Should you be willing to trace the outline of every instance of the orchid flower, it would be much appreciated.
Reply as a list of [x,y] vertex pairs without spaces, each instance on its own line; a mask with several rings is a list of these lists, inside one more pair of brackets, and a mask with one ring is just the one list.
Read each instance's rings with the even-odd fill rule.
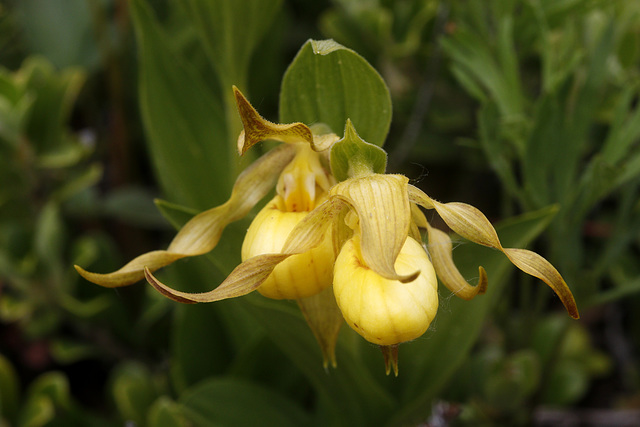
[[[258,142],[269,139],[285,142],[256,161],[238,177],[229,200],[224,204],[196,215],[179,232],[166,250],[144,253],[113,273],[105,274],[90,273],[77,266],[77,271],[88,280],[105,287],[126,286],[144,278],[163,295],[181,303],[205,303],[245,295],[255,290],[270,298],[296,300],[321,347],[325,364],[335,365],[335,343],[343,320],[363,338],[382,347],[388,374],[392,368],[397,376],[397,345],[425,334],[438,309],[437,278],[458,297],[469,300],[486,291],[488,280],[485,270],[479,266],[478,284],[471,286],[454,265],[452,254],[452,241],[448,234],[430,225],[421,209],[434,210],[454,232],[473,242],[499,250],[519,269],[540,279],[554,290],[573,319],[580,317],[572,293],[560,274],[545,258],[529,250],[503,247],[493,226],[478,209],[463,203],[439,203],[410,183],[404,175],[385,174],[386,154],[382,149],[362,140],[351,122],[347,120],[344,137],[340,139],[321,125],[312,128],[302,123],[274,124],[261,117],[237,88],[233,88],[244,128],[238,139],[238,150],[241,155]],[[242,247],[242,261],[221,284],[208,292],[189,293],[176,290],[156,278],[153,272],[181,258],[207,253],[215,247],[225,226],[245,216],[275,185],[276,195],[257,215],[249,228]],[[428,245],[423,244],[420,232],[426,230]]]

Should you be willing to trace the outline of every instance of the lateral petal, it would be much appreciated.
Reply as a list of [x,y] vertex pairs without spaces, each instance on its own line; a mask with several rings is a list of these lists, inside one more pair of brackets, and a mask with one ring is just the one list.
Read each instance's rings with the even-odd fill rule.
[[233,188],[230,199],[222,205],[203,212],[195,216],[180,230],[166,250],[159,250],[140,255],[115,272],[103,274],[89,272],[78,266],[74,266],[79,274],[88,280],[101,286],[112,288],[130,285],[145,277],[145,267],[152,272],[181,258],[205,254],[213,249],[217,245],[223,230],[228,224],[245,216],[275,185],[277,179],[283,169],[292,159],[295,153],[295,147],[288,145],[282,145],[268,152],[240,174]]
[[503,251],[513,264],[521,270],[528,274],[538,278],[543,281],[550,287],[551,287],[558,296],[572,318],[577,319],[580,317],[575,300],[568,286],[560,274],[551,263],[537,253],[525,249],[511,248],[506,248]]
[[253,257],[245,261],[233,270],[229,276],[216,288],[210,291],[201,293],[189,293],[176,290],[164,284],[155,277],[149,269],[145,269],[144,273],[149,283],[165,296],[178,302],[187,303],[193,303],[212,302],[248,294],[259,287],[279,263],[291,256],[308,251],[319,245],[324,237],[327,227],[331,226],[333,221],[340,213],[346,204],[339,198],[330,198],[307,215],[291,232],[280,254],[266,254]]
[[428,250],[431,260],[438,277],[445,286],[457,296],[463,299],[468,300],[473,299],[476,295],[485,293],[488,281],[486,273],[483,267],[479,267],[479,278],[476,286],[471,286],[462,275],[457,268],[453,260],[452,253],[452,243],[448,234],[427,224],[428,236],[429,241],[428,246]]
[[575,300],[567,284],[559,273],[545,258],[534,252],[523,249],[503,248],[499,240],[496,232],[489,220],[475,207],[462,203],[440,203],[432,199],[420,190],[413,186],[409,186],[409,200],[428,209],[435,209],[448,226],[459,235],[469,240],[479,244],[497,249],[504,253],[514,265],[524,272],[540,279],[553,289],[564,305],[570,316],[577,319],[579,315]]

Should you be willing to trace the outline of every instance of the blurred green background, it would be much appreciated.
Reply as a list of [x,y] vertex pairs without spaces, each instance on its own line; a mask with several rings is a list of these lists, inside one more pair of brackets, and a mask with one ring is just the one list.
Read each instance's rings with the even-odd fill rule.
[[[596,425],[638,425],[640,414],[640,2],[600,0],[396,0],[4,0],[0,12],[0,426],[135,425],[139,426],[348,425],[570,425],[589,419]],[[230,86],[237,85],[265,117],[277,121],[281,77],[300,47],[309,39],[331,38],[363,55],[381,74],[389,87],[395,112],[385,147],[389,154],[388,172],[404,174],[436,200],[472,203],[494,221],[505,246],[528,246],[546,256],[562,273],[576,297],[583,318],[571,321],[547,287],[518,273],[492,251],[459,240],[454,254],[462,272],[472,281],[479,263],[488,269],[490,293],[471,302],[460,302],[442,288],[440,312],[425,337],[400,347],[400,377],[385,377],[380,351],[344,327],[338,343],[338,369],[323,371],[320,351],[294,303],[266,300],[256,295],[212,304],[184,306],[168,301],[144,284],[110,291],[85,282],[72,270],[73,263],[98,272],[113,271],[140,253],[166,246],[180,223],[194,213],[224,202],[238,173],[248,163],[235,155],[235,140],[241,128]],[[250,217],[225,230],[221,244],[210,256],[176,263],[161,276],[192,292],[212,289],[239,263],[239,248]]]

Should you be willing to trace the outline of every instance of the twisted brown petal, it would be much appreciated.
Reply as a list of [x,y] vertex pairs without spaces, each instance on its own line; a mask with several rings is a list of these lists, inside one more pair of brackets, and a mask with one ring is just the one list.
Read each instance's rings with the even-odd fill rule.
[[413,186],[409,186],[409,200],[428,209],[435,209],[448,226],[455,232],[461,236],[476,243],[497,249],[504,253],[514,265],[526,273],[542,280],[553,289],[560,299],[571,317],[579,318],[578,310],[573,296],[567,284],[555,268],[545,259],[534,252],[522,249],[503,248],[492,225],[482,212],[472,206],[462,203],[440,203],[432,199],[419,189]]
[[[282,124],[275,124],[263,118],[238,89],[235,85],[233,89],[237,105],[244,128],[238,139],[237,146],[239,154],[242,155],[252,146],[264,140],[269,139],[290,143],[307,142],[317,151],[314,141],[314,137],[309,127],[302,123]],[[327,137],[318,141],[320,145],[325,146],[329,140]]]
[[448,234],[427,224],[428,236],[429,243],[428,250],[434,268],[441,282],[457,296],[463,299],[468,300],[473,299],[476,295],[485,293],[488,281],[486,273],[483,267],[479,267],[479,279],[476,286],[471,286],[464,278],[455,265],[452,256],[452,243]]

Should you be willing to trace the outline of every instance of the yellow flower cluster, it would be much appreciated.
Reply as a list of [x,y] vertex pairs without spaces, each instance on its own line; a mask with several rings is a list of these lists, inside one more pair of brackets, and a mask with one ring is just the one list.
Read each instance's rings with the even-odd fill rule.
[[[452,230],[468,240],[500,250],[520,269],[544,281],[555,291],[572,317],[578,318],[578,311],[569,288],[555,268],[539,254],[523,249],[503,248],[492,225],[480,211],[465,203],[439,203],[409,183],[405,176],[376,173],[366,162],[354,161],[349,164],[349,177],[337,183],[331,172],[330,150],[344,139],[358,137],[349,120],[342,140],[332,133],[316,134],[303,123],[275,124],[263,119],[240,92],[233,88],[244,128],[238,140],[238,149],[241,154],[258,142],[268,139],[286,142],[259,159],[240,175],[227,202],[195,216],[183,227],[166,250],[141,255],[117,271],[107,274],[92,273],[76,266],[77,271],[88,280],[106,287],[125,286],[146,278],[149,283],[169,298],[184,303],[211,302],[247,294],[255,290],[270,298],[296,300],[322,348],[325,362],[335,364],[335,342],[343,319],[360,335],[383,349],[388,374],[392,366],[397,376],[397,344],[415,339],[425,333],[436,314],[438,306],[437,278],[458,297],[470,299],[486,291],[487,277],[481,266],[477,286],[470,286],[453,263],[451,239],[449,235],[429,225],[420,207],[435,210]],[[246,235],[242,248],[242,262],[219,287],[209,292],[192,294],[175,290],[159,281],[152,272],[181,258],[204,254],[215,247],[225,226],[245,215],[275,186],[277,194],[255,217]],[[429,252],[422,243],[421,230],[428,234]]]

